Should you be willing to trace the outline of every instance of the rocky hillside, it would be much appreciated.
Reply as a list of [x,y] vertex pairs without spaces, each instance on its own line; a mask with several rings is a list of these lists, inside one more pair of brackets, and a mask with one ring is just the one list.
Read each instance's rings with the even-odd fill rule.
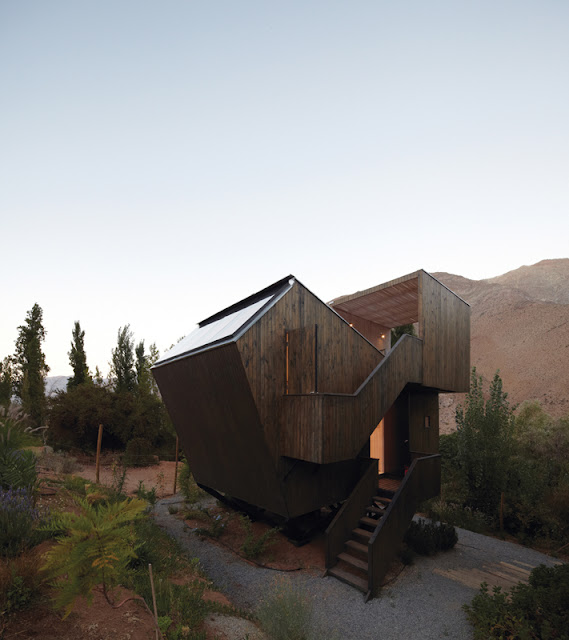
[[[478,281],[447,273],[433,273],[437,278],[471,305],[471,362],[488,383],[498,369],[511,402],[517,404],[527,400],[538,400],[547,412],[555,416],[569,414],[569,259],[543,260],[533,266],[525,266],[497,277]],[[441,396],[441,432],[447,432],[454,429],[454,410],[462,396]]]

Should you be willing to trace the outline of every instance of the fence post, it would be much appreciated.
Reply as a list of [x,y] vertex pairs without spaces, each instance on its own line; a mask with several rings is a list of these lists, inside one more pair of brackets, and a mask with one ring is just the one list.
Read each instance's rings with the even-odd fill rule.
[[175,468],[174,483],[173,492],[174,496],[176,494],[177,486],[177,482],[178,462],[179,440],[178,436],[176,436],[176,441],[175,462]]
[[101,423],[99,426],[97,443],[96,462],[96,482],[98,485],[99,481],[100,461],[100,456],[102,437],[103,426]]

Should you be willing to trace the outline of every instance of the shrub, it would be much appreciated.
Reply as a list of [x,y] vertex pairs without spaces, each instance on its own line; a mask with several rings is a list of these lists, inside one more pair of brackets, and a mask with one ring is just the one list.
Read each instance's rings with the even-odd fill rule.
[[212,517],[210,515],[210,526],[206,528],[199,528],[195,530],[195,533],[200,536],[215,538],[219,538],[223,533],[225,529],[227,521],[219,514]]
[[146,500],[151,506],[155,505],[157,500],[156,487],[152,487],[151,489],[147,490],[145,487],[144,482],[140,479],[138,487],[135,493],[138,498],[142,500]]
[[446,551],[451,549],[456,545],[458,538],[454,527],[445,523],[436,523],[420,521],[412,521],[410,526],[405,535],[404,542],[414,551],[422,555],[431,555],[439,551]]
[[188,502],[192,503],[196,502],[206,495],[204,491],[199,488],[191,472],[188,462],[183,460],[178,473],[178,482],[180,490]]
[[124,461],[127,466],[138,466],[142,467],[156,464],[156,460],[152,452],[152,446],[149,440],[145,438],[134,438],[128,441],[125,452]]
[[53,529],[64,530],[65,534],[59,537],[57,545],[48,552],[45,565],[41,568],[59,592],[54,601],[57,607],[65,608],[65,617],[71,612],[78,597],[83,596],[91,603],[93,589],[99,585],[106,600],[113,604],[113,591],[124,574],[129,561],[134,557],[135,535],[132,527],[125,526],[141,516],[146,507],[145,503],[136,499],[110,503],[90,504],[86,498],[74,497],[78,513],[63,513],[49,527]]
[[488,520],[485,514],[468,506],[452,502],[447,502],[441,499],[436,499],[426,503],[426,511],[429,518],[435,521],[445,522],[450,525],[479,533],[487,531],[489,526]]
[[265,552],[270,545],[276,542],[274,539],[280,528],[267,529],[264,533],[257,537],[254,534],[251,521],[247,515],[240,515],[239,519],[242,526],[245,531],[246,535],[245,539],[240,549],[247,559],[252,559],[256,558]]
[[40,519],[40,511],[34,507],[34,503],[31,493],[24,488],[0,490],[0,553],[5,556],[13,556],[18,554],[25,548],[31,544],[34,524]]
[[29,606],[38,595],[41,584],[41,580],[38,574],[38,559],[35,554],[31,553],[0,563],[0,629],[2,629],[2,618],[7,618],[15,612]]
[[566,605],[569,601],[569,565],[563,564],[551,568],[541,565],[531,572],[528,585],[521,583],[513,587],[509,595],[497,586],[489,593],[487,584],[483,583],[479,592],[469,605],[464,606],[469,621],[474,627],[474,637],[478,640],[485,640],[489,638],[530,638],[569,640],[569,609]]
[[81,469],[81,465],[77,464],[77,459],[63,452],[44,452],[39,457],[38,463],[43,468],[58,474],[71,474]]
[[262,602],[257,611],[257,616],[262,628],[272,640],[308,640],[310,636],[308,630],[312,612],[312,603],[301,591],[293,589],[291,583],[282,581],[276,584],[272,591]]

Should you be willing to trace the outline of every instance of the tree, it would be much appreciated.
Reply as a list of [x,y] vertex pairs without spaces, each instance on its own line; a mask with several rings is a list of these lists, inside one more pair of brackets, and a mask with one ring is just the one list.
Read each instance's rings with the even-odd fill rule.
[[130,392],[134,391],[136,384],[136,373],[134,367],[134,346],[133,335],[128,324],[118,330],[117,347],[112,352],[111,375],[114,379],[115,389],[118,392],[126,391]]
[[67,387],[68,389],[91,381],[91,379],[87,365],[86,356],[84,345],[84,340],[85,332],[81,330],[79,321],[75,321],[74,328],[72,334],[71,350],[68,353],[71,366],[73,370],[73,376],[68,380]]
[[44,422],[46,412],[45,377],[49,371],[42,348],[42,343],[45,339],[46,332],[43,326],[43,312],[37,302],[27,314],[25,324],[18,327],[19,333],[16,342],[16,351],[14,359],[15,365],[15,390],[22,403],[23,408],[35,425],[39,426]]
[[482,377],[477,375],[476,368],[472,369],[470,390],[466,397],[465,407],[459,406],[456,413],[458,449],[457,460],[465,474],[471,505],[492,517],[498,513],[501,494],[506,488],[516,452],[514,436],[514,415],[502,386],[502,381],[497,371],[490,386],[490,394],[486,403],[484,399]]
[[391,346],[393,347],[402,335],[407,334],[412,336],[416,336],[415,326],[411,323],[412,324],[407,324],[396,327],[391,330]]
[[13,391],[13,382],[12,359],[11,357],[6,357],[0,364],[0,407],[8,407],[10,404]]

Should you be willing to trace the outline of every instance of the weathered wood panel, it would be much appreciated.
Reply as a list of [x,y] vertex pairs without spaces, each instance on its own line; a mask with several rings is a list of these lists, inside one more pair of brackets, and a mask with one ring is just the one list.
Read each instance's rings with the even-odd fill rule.
[[420,336],[423,340],[423,385],[441,390],[459,392],[468,391],[470,375],[470,308],[467,304],[434,278],[425,272],[420,272],[419,277],[419,319]]
[[439,410],[438,393],[427,390],[423,391],[419,390],[414,390],[410,392],[409,438],[410,449],[413,456],[429,454],[434,454],[439,452]]
[[303,394],[316,392],[317,374],[316,344],[317,326],[313,325],[296,329],[292,329],[286,332],[287,346],[286,350],[288,359],[287,374],[288,382],[287,389],[287,393],[292,394]]
[[356,457],[382,418],[393,404],[407,383],[421,383],[421,368],[422,342],[418,339],[405,334],[355,394],[345,395],[323,394],[303,396],[285,396],[284,401],[285,418],[281,435],[281,453],[291,457],[321,463],[329,463]]
[[286,516],[286,506],[274,463],[267,447],[257,411],[239,354],[233,343],[164,365],[152,370],[180,439],[180,444],[189,461],[193,474],[199,483]]
[[[317,370],[318,392],[353,393],[364,381],[381,360],[382,356],[370,343],[355,331],[340,317],[302,285],[296,281],[292,288],[238,340],[237,344],[268,443],[276,463],[279,455],[288,455],[279,449],[283,419],[288,420],[288,415],[283,415],[284,402],[295,396],[289,395],[285,397],[287,372],[286,333],[291,337],[295,331],[309,330],[317,325],[318,331],[316,360],[307,336],[303,338],[308,349],[300,358],[304,374],[300,366],[288,371],[289,390],[310,385],[310,372]],[[311,430],[314,416],[318,422],[318,407],[303,406],[293,418],[296,423],[296,437],[306,441],[304,446],[311,449],[321,447],[320,441],[313,440]],[[292,380],[295,375],[303,376],[298,384]],[[287,428],[284,440],[290,435]]]
[[372,594],[376,595],[392,561],[395,557],[404,534],[421,502],[437,495],[440,491],[440,455],[435,455],[414,460],[386,512],[371,537],[368,546],[369,588]]

